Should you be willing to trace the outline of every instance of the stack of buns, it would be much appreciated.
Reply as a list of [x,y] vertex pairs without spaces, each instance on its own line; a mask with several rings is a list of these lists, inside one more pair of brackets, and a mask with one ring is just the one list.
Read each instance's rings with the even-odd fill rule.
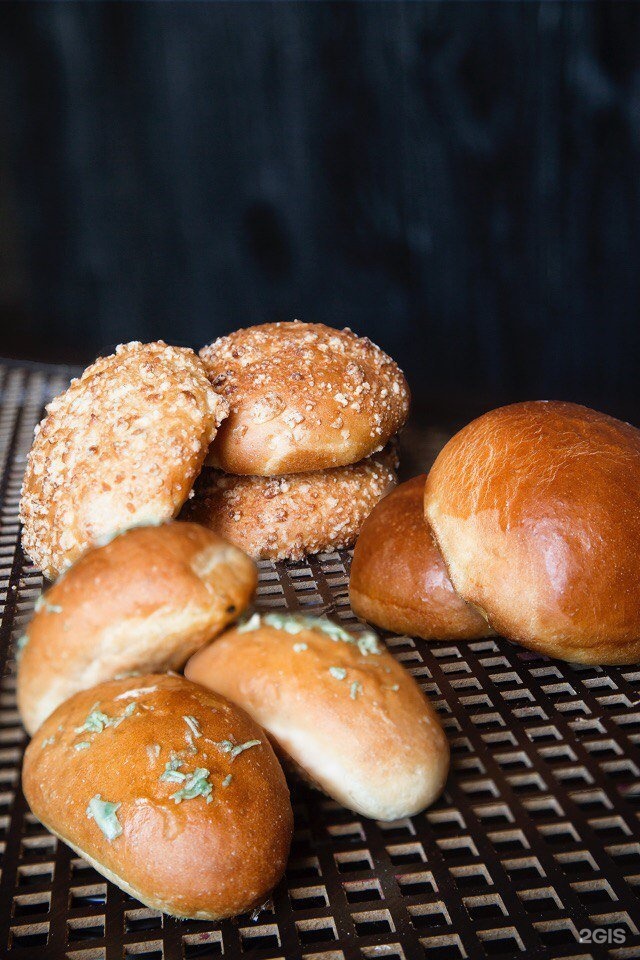
[[489,412],[466,426],[445,445],[428,474],[404,484],[377,506],[367,520],[354,552],[350,583],[351,607],[364,619],[391,631],[408,631],[428,639],[469,639],[495,632],[526,647],[548,655],[586,664],[621,664],[637,662],[640,654],[640,429],[573,403],[540,401],[514,404]]
[[345,330],[295,321],[251,327],[221,338],[199,352],[213,387],[229,403],[229,413],[212,443],[203,469],[183,516],[203,524],[238,545],[256,559],[300,559],[303,555],[352,545],[368,513],[396,482],[397,459],[394,438],[408,416],[410,391],[398,366],[372,342]]
[[[284,873],[294,817],[281,763],[362,814],[385,820],[417,813],[442,791],[449,766],[449,747],[436,715],[417,684],[371,632],[351,633],[335,622],[280,613],[245,615],[258,583],[254,557],[292,557],[351,543],[371,509],[396,482],[394,437],[406,418],[410,396],[400,370],[378,348],[348,332],[294,322],[240,331],[202,351],[133,342],[100,359],[49,406],[28,459],[21,501],[24,549],[54,583],[39,600],[20,646],[17,704],[32,740],[25,755],[22,787],[36,817],[108,878],[147,905],[177,916],[215,920],[259,907]],[[219,649],[203,649],[220,636]],[[187,664],[188,678],[175,674]]]

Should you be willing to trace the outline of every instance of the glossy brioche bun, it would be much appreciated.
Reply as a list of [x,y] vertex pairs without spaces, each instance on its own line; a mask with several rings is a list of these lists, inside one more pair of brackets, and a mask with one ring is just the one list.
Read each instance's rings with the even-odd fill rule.
[[162,342],[147,344],[135,342],[119,346],[115,354],[99,359],[47,406],[47,415],[37,429],[27,464],[20,506],[25,551],[48,579],[55,579],[89,546],[114,533],[136,525],[161,522],[175,516],[186,499],[203,462],[208,447],[227,411],[227,403],[212,390],[202,363],[192,350],[168,346]]
[[180,668],[191,654],[235,619],[247,606],[257,586],[257,568],[244,553],[204,528],[195,524],[173,522],[157,527],[134,528],[106,545],[86,552],[42,597],[27,631],[18,671],[18,705],[25,727],[32,734],[59,704],[76,692],[123,673],[160,671]]
[[426,482],[425,509],[458,594],[484,611],[490,623],[502,635],[549,656],[585,663],[618,665],[640,660],[640,430],[585,407],[563,402],[525,402],[497,409],[475,420],[453,437],[438,456]]
[[184,507],[182,516],[201,523],[240,547],[255,559],[298,560],[309,554],[351,546],[372,508],[396,483],[397,456],[394,448],[388,448],[354,465],[309,473],[290,474],[283,477],[242,477],[204,468],[196,484],[195,495]]
[[[217,695],[178,676],[150,675],[105,683],[77,694],[60,706],[39,730],[26,751],[23,772],[23,791],[35,817],[108,879],[147,906],[178,917],[216,920],[246,911],[262,904],[284,871],[292,834],[292,812],[285,777],[264,733],[243,710]],[[230,744],[245,745],[234,757]],[[180,790],[188,793],[177,802],[175,796]],[[168,764],[174,773],[162,779]]]
[[445,565],[424,518],[424,490],[426,475],[421,475],[402,484],[377,504],[363,526],[353,554],[349,586],[351,606],[356,615],[388,631],[431,639],[461,640],[481,638],[491,634],[492,630],[480,614],[457,596],[447,573]]
[[404,376],[394,361],[370,341],[349,331],[295,321],[286,323],[273,323],[241,329],[200,350],[214,388],[228,400],[232,412],[210,448],[207,464],[233,474],[274,475],[321,470],[354,463],[381,449],[404,423],[408,415],[410,394]]
[[362,815],[381,820],[392,820],[418,813],[434,801],[443,789],[449,766],[449,745],[435,712],[413,678],[371,633],[352,635],[331,621],[275,613],[253,617],[198,652],[186,665],[186,676],[237,701],[264,727],[281,751],[294,762],[304,776],[340,803]]

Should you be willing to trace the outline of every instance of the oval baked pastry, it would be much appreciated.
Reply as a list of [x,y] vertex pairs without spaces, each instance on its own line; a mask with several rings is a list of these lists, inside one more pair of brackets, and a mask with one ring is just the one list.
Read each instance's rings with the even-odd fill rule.
[[243,710],[216,694],[177,676],[149,675],[105,683],[77,694],[59,707],[44,723],[26,750],[23,772],[23,791],[35,816],[109,880],[146,905],[177,917],[214,920],[244,912],[262,904],[284,872],[292,834],[293,820],[287,785],[281,768],[263,731]]
[[244,707],[267,732],[303,775],[345,806],[365,816],[390,821],[420,812],[437,798],[444,787],[449,765],[449,745],[436,713],[415,681],[371,631],[355,635],[330,620],[275,613],[255,614],[199,652],[187,663],[186,676],[229,697]]

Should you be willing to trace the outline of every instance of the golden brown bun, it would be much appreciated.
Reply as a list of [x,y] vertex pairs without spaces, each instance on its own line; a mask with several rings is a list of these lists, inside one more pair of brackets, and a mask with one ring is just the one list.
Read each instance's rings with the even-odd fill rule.
[[227,416],[227,403],[211,389],[202,362],[191,350],[169,346],[160,341],[152,344],[131,343],[119,346],[113,355],[99,359],[47,406],[47,416],[38,427],[28,460],[20,507],[25,551],[50,580],[66,569],[87,547],[115,533],[137,525],[162,522],[176,515],[189,493],[220,422]]
[[424,518],[424,490],[426,475],[422,475],[402,484],[379,503],[364,523],[353,554],[349,584],[351,606],[356,615],[386,630],[432,639],[460,640],[481,638],[491,634],[492,630],[480,614],[458,597],[453,588],[444,563]]
[[[292,812],[285,777],[264,733],[243,710],[207,690],[177,676],[149,675],[110,682],[80,693],[60,706],[39,730],[26,751],[23,772],[23,791],[35,816],[108,879],[151,908],[180,917],[217,920],[261,905],[284,871],[292,833]],[[199,782],[211,801],[203,793],[175,802],[174,794],[193,785],[196,768],[207,774]],[[87,814],[88,806],[95,797],[119,807],[109,818]],[[236,757],[224,752],[224,741],[247,745]],[[159,779],[174,757],[175,783]],[[91,713],[94,730],[82,729]],[[113,833],[109,840],[101,824]],[[102,715],[110,724],[99,723]]]
[[449,746],[437,716],[415,681],[371,633],[358,635],[343,633],[346,639],[333,639],[323,630],[341,631],[337,624],[278,613],[252,617],[246,624],[233,628],[197,654],[187,663],[186,676],[222,693],[244,707],[313,783],[345,806],[365,816],[381,820],[392,820],[415,814],[434,801],[443,789],[449,766]]
[[533,649],[555,657],[583,663],[614,664],[637,662],[640,653],[640,430],[585,407],[563,402],[526,402],[491,411],[465,427],[443,448],[428,477],[425,489],[425,509],[457,593],[483,610],[496,631]]
[[395,363],[367,338],[360,338],[348,330],[337,330],[321,324],[293,323],[271,323],[239,330],[218,340],[200,351],[215,389],[228,399],[232,411],[210,450],[207,463],[232,474],[273,475],[314,471],[354,463],[379,450],[396,434],[408,416],[410,394],[404,376]]
[[355,465],[308,473],[290,474],[283,477],[239,477],[205,467],[196,483],[195,496],[184,506],[182,516],[203,524],[235,544],[257,559],[301,559],[307,554],[351,546],[372,508],[396,483],[397,456],[394,449],[386,449]]
[[159,527],[136,528],[121,535],[107,545],[87,551],[51,588],[36,606],[36,612],[28,628],[18,671],[18,704],[25,727],[31,734],[59,704],[76,692],[124,673],[160,671],[180,668],[194,651],[239,616],[249,603],[258,581],[255,565],[244,553],[197,524],[172,522]]

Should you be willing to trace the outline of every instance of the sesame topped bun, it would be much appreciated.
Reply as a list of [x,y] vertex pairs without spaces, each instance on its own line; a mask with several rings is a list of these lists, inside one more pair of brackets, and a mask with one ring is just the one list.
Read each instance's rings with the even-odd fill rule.
[[638,662],[640,654],[640,430],[604,414],[567,402],[524,402],[496,409],[473,421],[451,439],[438,456],[425,484],[425,510],[458,594],[481,609],[496,631],[512,640],[553,657],[590,664],[622,664]]
[[492,633],[485,619],[455,593],[442,558],[424,516],[424,490],[426,475],[422,474],[400,485],[377,505],[364,523],[354,551],[350,574],[350,597],[352,609],[356,615],[386,630],[431,639],[465,640],[484,637]]
[[36,603],[36,612],[26,631],[18,672],[18,705],[25,727],[31,734],[60,703],[78,691],[123,674],[179,669],[198,648],[236,619],[250,602],[258,580],[255,565],[244,553],[205,528],[191,523],[171,522],[158,527],[135,528],[114,539],[110,544],[87,551]]
[[105,683],[77,694],[60,706],[39,730],[26,751],[23,770],[23,792],[35,816],[101,874],[147,906],[180,917],[213,921],[261,906],[284,872],[292,833],[292,812],[284,774],[263,731],[239,706],[181,677],[156,674]]
[[394,361],[368,339],[359,337],[347,329],[298,322],[272,323],[242,329],[221,338],[199,351],[215,389],[229,401],[231,413],[208,453],[207,464],[233,474],[272,475],[313,471],[354,463],[381,449],[406,421],[409,408],[409,389],[402,373]]
[[186,665],[186,676],[229,697],[244,708],[269,733],[275,743],[305,777],[343,805],[363,815],[380,820],[392,820],[416,814],[434,801],[443,789],[449,765],[449,745],[436,714],[416,682],[371,631],[356,634],[327,619],[275,612],[254,615],[199,651]]
[[20,507],[24,549],[49,579],[55,579],[89,546],[132,526],[161,522],[176,515],[188,495],[210,444],[227,412],[227,402],[213,391],[202,363],[192,350],[168,346],[161,341],[148,344],[135,342],[119,346],[115,354],[99,359],[47,406],[47,415],[37,429],[24,480]]
[[205,467],[196,483],[195,496],[187,502],[181,515],[201,523],[240,547],[256,559],[301,559],[307,554],[352,546],[371,508],[396,484],[397,454],[391,444],[383,451],[353,465],[306,473],[290,474],[279,477],[257,477],[235,476]]

